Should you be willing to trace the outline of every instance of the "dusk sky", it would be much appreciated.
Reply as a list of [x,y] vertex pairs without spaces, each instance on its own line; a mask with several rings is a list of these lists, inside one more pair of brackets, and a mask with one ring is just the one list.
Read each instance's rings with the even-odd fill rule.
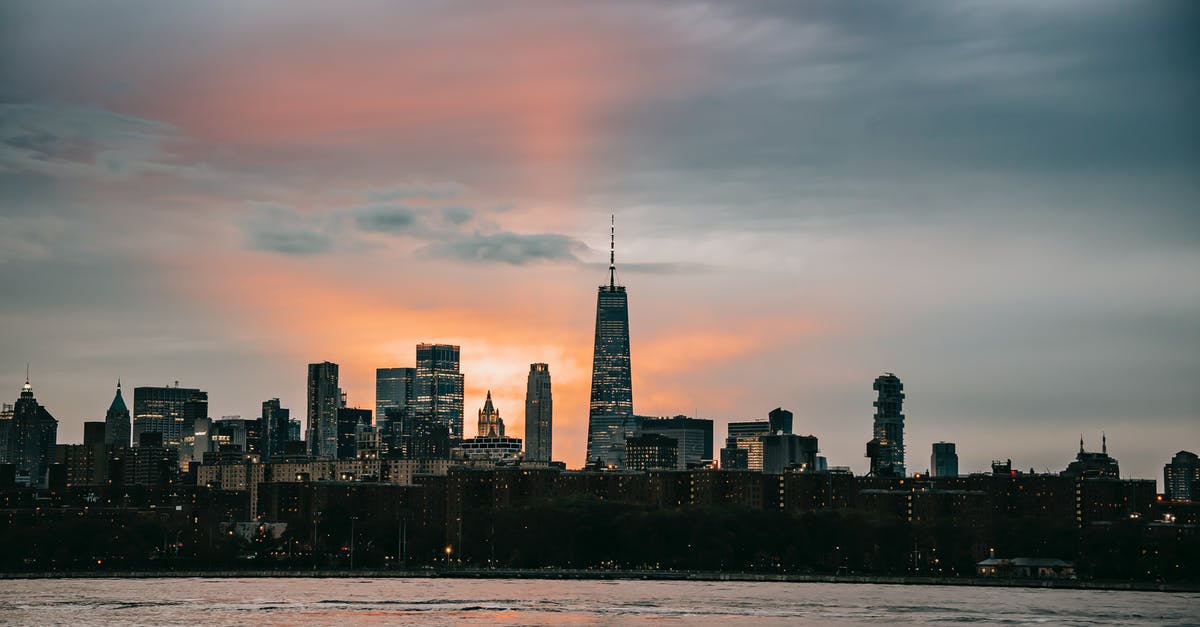
[[1159,479],[1172,453],[1200,449],[1200,7],[1196,2],[555,2],[433,3],[357,2],[3,2],[0,16],[0,397],[16,400],[29,362],[36,397],[60,420],[59,442],[79,442],[84,420],[102,420],[119,376],[127,388],[174,383],[209,391],[211,415],[255,417],[272,396],[303,418],[307,362],[337,361],[351,405],[373,407],[375,367],[412,365],[418,341],[460,344],[466,383],[466,434],[489,388],[510,432],[523,436],[525,378],[530,362],[548,362],[554,382],[554,459],[583,464],[597,286],[607,280],[609,215],[616,214],[617,276],[629,292],[635,413],[714,418],[719,448],[730,419],[762,418],[776,405],[795,411],[797,432],[816,435],[829,463],[866,473],[876,376],[890,370],[904,380],[908,470],[925,470],[934,440],[957,441],[962,472],[985,470],[993,459],[1013,458],[1014,468],[1059,471],[1074,457],[1080,435],[1096,450],[1104,431],[1125,476]]

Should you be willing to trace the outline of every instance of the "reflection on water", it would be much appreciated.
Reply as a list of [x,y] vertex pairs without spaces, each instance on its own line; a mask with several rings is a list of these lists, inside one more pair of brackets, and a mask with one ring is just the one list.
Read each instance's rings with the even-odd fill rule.
[[824,624],[938,623],[1083,625],[1106,624],[1194,625],[1200,616],[1200,594],[854,584],[739,582],[397,579],[112,579],[20,580],[0,582],[0,624],[70,625],[102,623],[141,624],[246,624],[281,625],[301,623],[522,625],[675,623],[692,625],[783,624],[803,619]]

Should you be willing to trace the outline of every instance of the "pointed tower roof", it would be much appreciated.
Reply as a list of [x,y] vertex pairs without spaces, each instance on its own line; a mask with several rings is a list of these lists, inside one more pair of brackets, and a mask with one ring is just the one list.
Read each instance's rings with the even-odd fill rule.
[[491,395],[489,389],[486,396],[485,403],[483,407],[483,412],[488,415],[495,413]]
[[113,400],[108,411],[111,413],[127,413],[128,409],[123,399],[121,388],[120,380],[118,380],[116,392]]

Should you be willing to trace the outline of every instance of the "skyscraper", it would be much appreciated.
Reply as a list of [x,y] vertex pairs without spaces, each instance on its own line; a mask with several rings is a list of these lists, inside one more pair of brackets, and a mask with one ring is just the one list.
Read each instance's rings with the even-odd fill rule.
[[13,407],[13,415],[11,429],[11,462],[15,463],[17,475],[28,475],[30,486],[40,486],[44,484],[46,471],[56,458],[56,439],[58,422],[34,397],[28,377],[22,387],[20,395]]
[[371,429],[371,411],[367,409],[341,407],[336,410],[337,445],[336,452],[336,459],[343,460],[356,458],[359,435],[362,431]]
[[713,420],[701,419],[678,415],[673,417],[654,418],[650,417],[643,417],[639,420],[642,435],[658,434],[676,440],[678,469],[696,468],[708,465],[714,460],[713,433]]
[[867,445],[867,455],[871,460],[870,474],[877,476],[905,476],[902,403],[905,397],[901,381],[892,373],[885,373],[874,381],[873,389],[878,392],[878,398],[874,403],[875,411],[873,427],[873,438]]
[[525,433],[526,459],[532,461],[550,462],[552,458],[552,408],[551,379],[547,363],[531,363],[527,381],[527,392],[525,404]]
[[415,389],[416,369],[408,367],[396,367],[392,368],[376,368],[376,398],[375,419],[377,424],[387,416],[389,409],[404,409],[414,402],[415,396]]
[[504,424],[498,412],[495,408],[492,401],[490,390],[488,390],[484,406],[478,411],[477,432],[477,437],[505,437]]
[[1200,500],[1200,457],[1188,451],[1178,451],[1169,463],[1164,466],[1164,491],[1166,499],[1172,501],[1195,501]]
[[336,459],[338,442],[337,433],[337,411],[341,403],[339,385],[338,364],[327,362],[308,364],[307,411],[307,438],[310,456],[320,459]]
[[190,435],[194,434],[194,422],[196,418],[207,417],[207,392],[192,388],[180,388],[176,382],[175,386],[153,387],[136,387],[134,393],[133,428],[133,439],[140,444],[142,433],[162,433],[162,446],[175,449],[181,458],[190,458],[190,452],[182,449],[185,434]]
[[422,344],[416,346],[416,385],[414,405],[416,413],[446,427],[452,440],[462,440],[464,423],[463,402],[464,377],[460,370],[460,347],[455,345]]
[[955,477],[959,475],[958,464],[958,457],[956,453],[956,444],[949,442],[937,442],[932,445],[932,451],[930,468],[932,476],[937,477]]
[[262,402],[261,421],[261,427],[263,435],[263,444],[261,450],[264,461],[276,455],[282,455],[286,448],[290,418],[290,410],[282,407],[278,397]]
[[624,467],[626,439],[639,435],[632,402],[631,366],[627,296],[625,287],[615,284],[615,221],[610,236],[610,282],[599,287],[598,294],[588,432],[587,459],[589,463],[599,462],[603,466]]
[[115,395],[107,411],[104,423],[105,427],[105,444],[123,448],[128,448],[131,443],[131,420],[130,413],[123,399],[120,381],[118,381]]

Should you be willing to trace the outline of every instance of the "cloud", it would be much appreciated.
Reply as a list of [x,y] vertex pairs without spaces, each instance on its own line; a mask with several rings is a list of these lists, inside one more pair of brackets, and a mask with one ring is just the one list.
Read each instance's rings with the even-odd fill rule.
[[455,225],[461,225],[470,221],[475,215],[475,211],[469,208],[460,206],[453,206],[449,207],[445,207],[441,209],[441,215],[443,220]]
[[580,241],[562,234],[520,234],[509,232],[501,232],[488,235],[476,233],[429,245],[421,250],[426,254],[435,257],[475,263],[503,263],[513,265],[525,265],[530,263],[556,261],[579,262],[579,254],[587,251],[588,247]]
[[379,233],[398,234],[411,232],[418,224],[418,220],[421,210],[399,205],[373,205],[352,210],[356,225],[364,231]]
[[252,212],[241,225],[247,238],[246,242],[249,249],[299,256],[306,256],[324,253],[331,250],[335,241],[335,225],[317,218],[304,216],[293,207],[272,203],[252,203]]
[[402,199],[415,198],[419,199],[442,200],[455,197],[464,192],[467,188],[458,182],[449,182],[425,183],[411,183],[385,188],[372,190],[367,193],[367,198],[374,202],[387,203]]

